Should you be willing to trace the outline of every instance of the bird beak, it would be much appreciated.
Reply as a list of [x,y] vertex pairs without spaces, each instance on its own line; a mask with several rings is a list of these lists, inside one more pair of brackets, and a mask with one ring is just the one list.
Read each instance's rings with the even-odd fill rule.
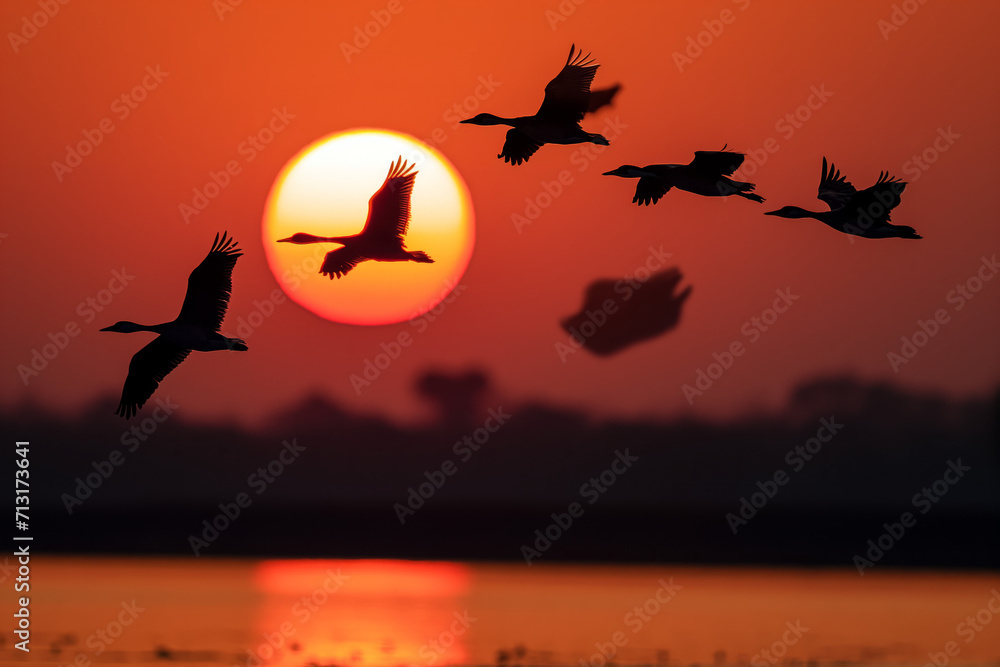
[[471,118],[469,119],[461,120],[460,123],[462,124],[466,124],[471,123],[473,119]]
[[617,175],[617,170],[612,170],[614,171],[605,172],[601,175]]
[[776,210],[774,211],[765,212],[764,215],[776,215],[778,211]]
[[286,237],[288,238],[279,239],[277,242],[292,242],[292,237]]
[[100,329],[100,331],[111,331],[113,330],[113,326],[111,326],[104,328]]

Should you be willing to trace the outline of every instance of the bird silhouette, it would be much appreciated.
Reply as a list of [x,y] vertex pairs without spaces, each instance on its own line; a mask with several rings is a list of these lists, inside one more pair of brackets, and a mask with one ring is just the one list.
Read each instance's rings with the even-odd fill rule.
[[227,309],[232,289],[232,272],[237,260],[242,254],[235,241],[224,232],[221,239],[217,233],[209,254],[190,274],[186,293],[179,315],[173,321],[152,325],[142,325],[125,320],[100,330],[123,333],[146,331],[157,333],[158,337],[137,352],[132,358],[119,405],[115,413],[127,419],[135,415],[154,392],[160,382],[187,357],[192,350],[201,351],[234,350],[245,351],[249,348],[242,339],[223,336],[219,331]]
[[621,89],[620,83],[607,88],[593,90],[591,91],[586,113],[591,114],[595,113],[605,106],[611,106],[614,98]]
[[678,293],[674,292],[684,278],[677,267],[671,267],[653,274],[644,282],[600,279],[589,285],[584,295],[584,303],[578,312],[562,319],[560,325],[579,344],[595,355],[606,356],[615,354],[637,343],[662,335],[678,326],[683,306],[693,289],[690,285]]
[[319,237],[304,233],[298,233],[278,241],[299,244],[324,243],[337,243],[344,246],[327,253],[319,272],[331,279],[342,277],[364,260],[385,261],[412,261],[420,263],[434,263],[424,251],[407,251],[403,242],[411,216],[410,201],[415,178],[418,172],[401,157],[391,166],[385,181],[378,191],[370,198],[368,216],[364,227],[359,234],[340,237]]
[[594,65],[590,55],[584,56],[572,45],[566,64],[557,76],[548,83],[541,107],[534,115],[506,118],[487,113],[481,113],[460,123],[488,126],[493,125],[508,125],[514,128],[507,132],[502,152],[496,156],[513,165],[519,165],[528,160],[543,144],[574,144],[587,142],[602,145],[610,145],[603,135],[585,132],[579,124],[593,101],[590,90],[598,65]]
[[833,164],[828,167],[824,156],[821,179],[817,196],[830,207],[830,211],[814,212],[794,206],[787,206],[764,214],[787,218],[814,218],[843,233],[866,238],[892,238],[921,239],[913,227],[890,224],[892,209],[899,205],[902,193],[907,183],[890,176],[887,172],[881,172],[876,184],[859,192]]
[[656,204],[672,187],[703,196],[724,196],[735,195],[761,203],[764,198],[752,192],[756,184],[737,181],[728,178],[743,162],[746,155],[731,151],[726,151],[725,147],[720,151],[696,151],[694,159],[688,165],[668,164],[657,164],[640,167],[626,164],[602,175],[639,179],[632,202],[641,205]]

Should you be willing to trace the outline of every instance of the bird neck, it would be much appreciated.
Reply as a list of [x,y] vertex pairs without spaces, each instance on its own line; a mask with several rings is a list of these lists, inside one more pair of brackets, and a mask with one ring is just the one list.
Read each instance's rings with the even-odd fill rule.
[[164,324],[145,325],[132,322],[128,322],[133,328],[133,332],[146,331],[161,334],[164,332],[164,328],[168,325]]

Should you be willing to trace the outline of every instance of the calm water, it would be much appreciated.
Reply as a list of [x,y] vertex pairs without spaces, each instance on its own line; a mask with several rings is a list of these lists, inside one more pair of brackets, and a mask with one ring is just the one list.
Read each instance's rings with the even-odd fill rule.
[[[12,634],[4,630],[1,659],[4,664],[143,664],[304,666],[310,663],[348,667],[440,666],[454,664],[602,666],[608,653],[616,664],[777,664],[797,661],[926,664],[931,652],[949,663],[1000,664],[1000,574],[899,573],[875,568],[861,578],[852,570],[709,569],[667,566],[652,567],[437,563],[390,561],[306,561],[80,558],[37,558],[32,560],[32,651],[29,657],[12,649]],[[950,641],[955,657],[943,654]]]

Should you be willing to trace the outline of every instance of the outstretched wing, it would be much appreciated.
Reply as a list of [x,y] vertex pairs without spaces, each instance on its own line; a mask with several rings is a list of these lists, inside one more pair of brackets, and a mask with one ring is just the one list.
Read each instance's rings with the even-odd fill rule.
[[515,128],[508,131],[502,151],[497,157],[513,165],[519,165],[524,162],[540,148],[541,144],[536,142],[523,132]]
[[399,240],[405,235],[411,215],[410,202],[416,174],[415,165],[410,165],[400,157],[391,167],[385,181],[378,191],[370,198],[368,217],[361,235]]
[[225,231],[221,239],[216,235],[212,248],[206,257],[192,272],[189,277],[187,290],[178,319],[182,321],[217,332],[220,328],[228,306],[232,288],[232,272],[237,260],[242,254],[234,239],[228,239]]
[[320,274],[327,275],[330,279],[339,278],[345,275],[358,264],[366,259],[351,248],[347,247],[343,247],[327,253],[320,270]]
[[557,76],[549,82],[545,89],[545,96],[537,115],[562,123],[579,123],[588,109],[591,97],[590,87],[598,67],[589,56],[583,56],[582,52],[576,52],[573,44],[566,64]]
[[617,84],[608,88],[593,90],[590,95],[586,113],[594,113],[603,107],[612,105],[614,98],[621,88],[621,84]]
[[881,172],[876,184],[851,196],[846,205],[849,210],[858,210],[859,220],[866,220],[884,223],[891,221],[890,211],[901,203],[901,195],[907,183],[889,175],[888,172]]
[[632,202],[641,205],[645,205],[656,204],[672,187],[665,179],[646,176],[639,179]]
[[191,350],[169,343],[164,337],[159,336],[136,353],[131,360],[127,377],[124,385],[120,403],[115,413],[127,419],[135,415],[154,392],[160,382],[187,357]]
[[824,156],[822,173],[818,193],[818,198],[828,204],[831,210],[843,208],[857,192],[856,188],[847,180],[833,164],[827,167],[827,161]]
[[744,154],[731,151],[726,151],[725,147],[720,151],[696,151],[694,160],[688,166],[703,172],[715,175],[730,175],[741,165],[745,158]]

